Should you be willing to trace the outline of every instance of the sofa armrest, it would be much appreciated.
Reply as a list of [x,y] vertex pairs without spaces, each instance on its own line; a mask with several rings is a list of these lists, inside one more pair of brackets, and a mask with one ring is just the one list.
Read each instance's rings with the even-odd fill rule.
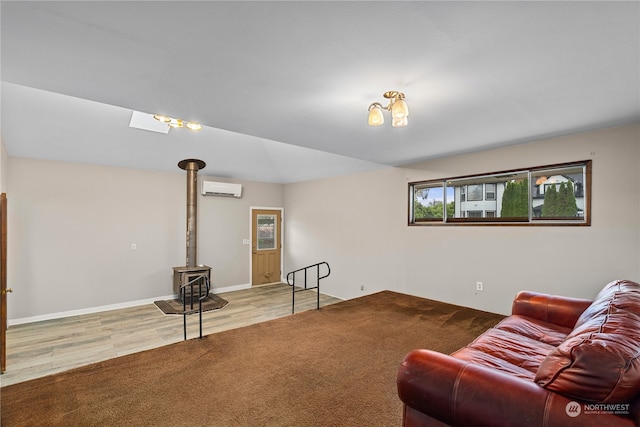
[[566,408],[572,401],[561,395],[548,391],[531,381],[512,376],[495,369],[461,360],[454,357],[428,350],[414,350],[404,358],[397,375],[398,394],[404,404],[451,426],[503,426],[538,427],[544,425],[549,427],[592,426],[634,426],[634,422],[629,418],[612,415],[583,414],[583,416],[571,417]]
[[527,291],[522,291],[517,294],[512,305],[512,314],[530,317],[550,323],[569,328],[573,328],[580,315],[591,305],[592,301],[587,299],[574,298]]

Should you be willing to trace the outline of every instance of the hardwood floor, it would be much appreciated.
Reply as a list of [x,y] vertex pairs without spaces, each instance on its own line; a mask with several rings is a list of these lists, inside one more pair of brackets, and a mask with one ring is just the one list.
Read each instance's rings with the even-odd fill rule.
[[[0,385],[4,386],[40,377],[108,359],[166,345],[183,340],[183,319],[181,315],[166,315],[153,304],[13,326],[7,330],[7,371],[0,376]],[[255,323],[286,316],[291,314],[291,288],[284,284],[262,286],[244,290],[217,294],[229,302],[224,308],[203,313],[203,335],[240,327]],[[296,293],[296,313],[315,308],[317,295],[314,290]],[[196,338],[199,334],[198,315],[187,317],[187,339]],[[340,301],[340,299],[320,294],[320,307]]]

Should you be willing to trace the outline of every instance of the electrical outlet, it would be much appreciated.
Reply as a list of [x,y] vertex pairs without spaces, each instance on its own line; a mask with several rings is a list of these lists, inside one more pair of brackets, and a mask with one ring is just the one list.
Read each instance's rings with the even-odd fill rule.
[[479,291],[483,291],[483,283],[479,281],[477,281],[476,284],[476,290]]
[[361,291],[364,291],[365,288],[364,285],[361,285],[360,289],[361,287]]
[[132,243],[131,246],[131,250],[137,250],[137,245],[134,243]]

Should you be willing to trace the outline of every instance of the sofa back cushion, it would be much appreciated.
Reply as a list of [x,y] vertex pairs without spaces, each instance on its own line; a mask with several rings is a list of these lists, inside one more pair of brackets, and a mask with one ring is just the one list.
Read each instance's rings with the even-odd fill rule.
[[596,403],[623,403],[628,402],[638,395],[640,390],[640,285],[630,281],[622,280],[608,283],[598,295],[591,306],[580,316],[573,330],[559,346],[549,353],[538,369],[534,380],[542,387],[573,398]]

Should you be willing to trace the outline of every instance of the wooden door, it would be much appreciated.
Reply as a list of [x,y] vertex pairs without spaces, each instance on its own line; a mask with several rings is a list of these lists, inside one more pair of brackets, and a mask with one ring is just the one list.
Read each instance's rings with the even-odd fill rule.
[[282,247],[281,242],[282,220],[282,214],[280,210],[252,209],[252,286],[274,283],[281,282],[281,253]]
[[0,374],[6,371],[6,339],[7,317],[7,291],[11,292],[11,289],[7,290],[7,203],[6,192],[0,195],[0,226],[1,230],[0,245],[0,329]]

